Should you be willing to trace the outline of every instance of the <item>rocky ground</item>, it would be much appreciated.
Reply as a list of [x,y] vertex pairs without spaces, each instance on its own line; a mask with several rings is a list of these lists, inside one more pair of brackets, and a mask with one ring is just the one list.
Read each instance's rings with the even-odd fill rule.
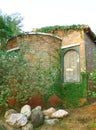
[[[47,125],[45,124],[41,126],[38,128],[34,128],[34,130],[96,130],[96,103],[93,103],[93,104],[78,108],[71,109],[67,109],[67,110],[69,113],[70,114],[66,117],[62,119],[57,123],[54,125]],[[6,124],[5,124],[3,120],[1,120],[0,123],[0,130],[11,130],[11,128]],[[6,129],[2,126],[6,126],[7,129]]]

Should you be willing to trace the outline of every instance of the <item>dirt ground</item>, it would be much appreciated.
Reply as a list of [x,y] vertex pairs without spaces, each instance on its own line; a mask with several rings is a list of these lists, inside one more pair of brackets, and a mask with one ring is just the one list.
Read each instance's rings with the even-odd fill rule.
[[66,117],[58,123],[55,125],[54,126],[44,125],[40,128],[38,129],[41,130],[96,130],[96,103],[93,103],[93,104],[78,108],[70,109],[66,110],[69,112],[69,116],[67,117]]

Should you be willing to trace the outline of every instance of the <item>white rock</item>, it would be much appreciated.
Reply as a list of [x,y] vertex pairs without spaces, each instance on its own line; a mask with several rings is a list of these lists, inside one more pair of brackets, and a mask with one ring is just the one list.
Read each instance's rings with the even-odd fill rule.
[[22,115],[24,114],[16,113],[18,114],[13,114],[9,115],[7,119],[5,121],[10,125],[14,127],[18,128],[22,126],[26,125],[27,121],[28,121],[26,116]]
[[9,109],[9,110],[5,112],[4,118],[7,119],[9,115],[14,114],[12,113],[17,113],[16,110],[12,109]]
[[27,123],[24,127],[23,125],[22,130],[33,130],[33,126],[31,122]]
[[32,111],[37,110],[41,110],[43,108],[40,106],[35,107]]
[[52,113],[51,117],[54,118],[62,118],[68,115],[68,112],[62,109],[57,110],[56,112]]
[[46,119],[44,122],[45,124],[54,125],[59,122],[59,119]]
[[21,108],[21,112],[20,113],[24,114],[28,119],[31,115],[31,106],[29,105],[25,105]]
[[44,116],[45,119],[49,119],[51,117],[47,116]]
[[56,109],[52,107],[48,109],[43,111],[44,115],[49,117],[53,114],[52,113],[56,112]]

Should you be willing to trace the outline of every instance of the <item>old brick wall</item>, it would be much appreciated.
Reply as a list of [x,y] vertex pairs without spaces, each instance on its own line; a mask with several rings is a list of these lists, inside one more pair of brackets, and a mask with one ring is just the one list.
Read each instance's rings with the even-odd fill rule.
[[[96,43],[94,43],[85,33],[84,37],[85,41],[85,48],[86,52],[85,50],[86,54],[86,65],[88,77],[88,90],[90,90],[92,92],[96,92],[96,88],[93,87],[96,86],[96,83],[90,80],[90,72],[91,74],[93,70],[96,69]],[[89,94],[88,99],[91,103],[92,102],[96,101],[96,98],[90,95]]]
[[62,46],[65,45],[63,46],[67,45],[71,45],[76,43],[80,43],[83,39],[83,33],[81,36],[81,33],[76,31],[73,31],[73,33],[72,31],[70,35],[70,33],[66,35],[63,37]]
[[86,62],[87,72],[90,73],[92,72],[92,70],[96,69],[96,53],[95,55],[96,51],[96,43],[95,43],[85,34],[84,36],[85,44],[86,58]]
[[[24,49],[26,52],[26,48],[27,49],[31,50],[28,52],[28,51],[23,55],[28,59],[35,64],[37,64],[37,61],[39,61],[40,65],[47,66],[51,63],[53,59],[52,57],[55,56],[55,57],[58,56],[56,57],[61,56],[57,54],[60,53],[61,49],[61,39],[58,38],[50,35],[36,34],[25,34],[27,35],[22,35],[15,38],[10,39],[7,44],[7,50],[9,50],[13,48],[15,48],[21,45],[26,44]],[[59,64],[60,66],[60,63]]]

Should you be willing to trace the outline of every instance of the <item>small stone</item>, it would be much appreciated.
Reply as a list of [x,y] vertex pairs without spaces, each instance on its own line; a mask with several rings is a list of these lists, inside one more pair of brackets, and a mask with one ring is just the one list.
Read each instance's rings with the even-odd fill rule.
[[0,130],[14,130],[14,128],[13,127],[8,125],[5,121],[1,120],[0,121]]
[[33,130],[33,124],[32,126],[31,122],[27,123],[24,127],[23,125],[22,130]]
[[32,111],[34,111],[34,109],[37,110],[41,110],[43,108],[40,106],[35,107]]
[[17,111],[13,109],[9,109],[11,110],[6,111],[4,117],[6,120],[8,117],[8,116],[14,113],[17,113]]
[[59,122],[59,119],[46,119],[44,122],[45,124],[54,125]]
[[45,116],[45,119],[49,119],[50,117],[49,116]]
[[7,119],[5,120],[6,122],[7,123],[12,126],[18,128],[23,126],[26,125],[27,121],[27,117],[22,114],[18,113],[14,114],[9,115]]
[[24,114],[28,119],[31,115],[31,109],[30,105],[25,105],[21,108],[21,112],[20,113]]
[[35,128],[36,127],[37,127],[43,124],[44,120],[44,115],[42,111],[41,112],[41,107],[37,107],[33,109],[31,115],[31,122]]
[[52,107],[48,109],[43,111],[44,115],[50,117],[52,116],[50,115],[56,111],[57,110],[53,107]]
[[52,113],[51,117],[54,118],[62,118],[68,115],[68,112],[62,109],[57,110],[56,112]]

